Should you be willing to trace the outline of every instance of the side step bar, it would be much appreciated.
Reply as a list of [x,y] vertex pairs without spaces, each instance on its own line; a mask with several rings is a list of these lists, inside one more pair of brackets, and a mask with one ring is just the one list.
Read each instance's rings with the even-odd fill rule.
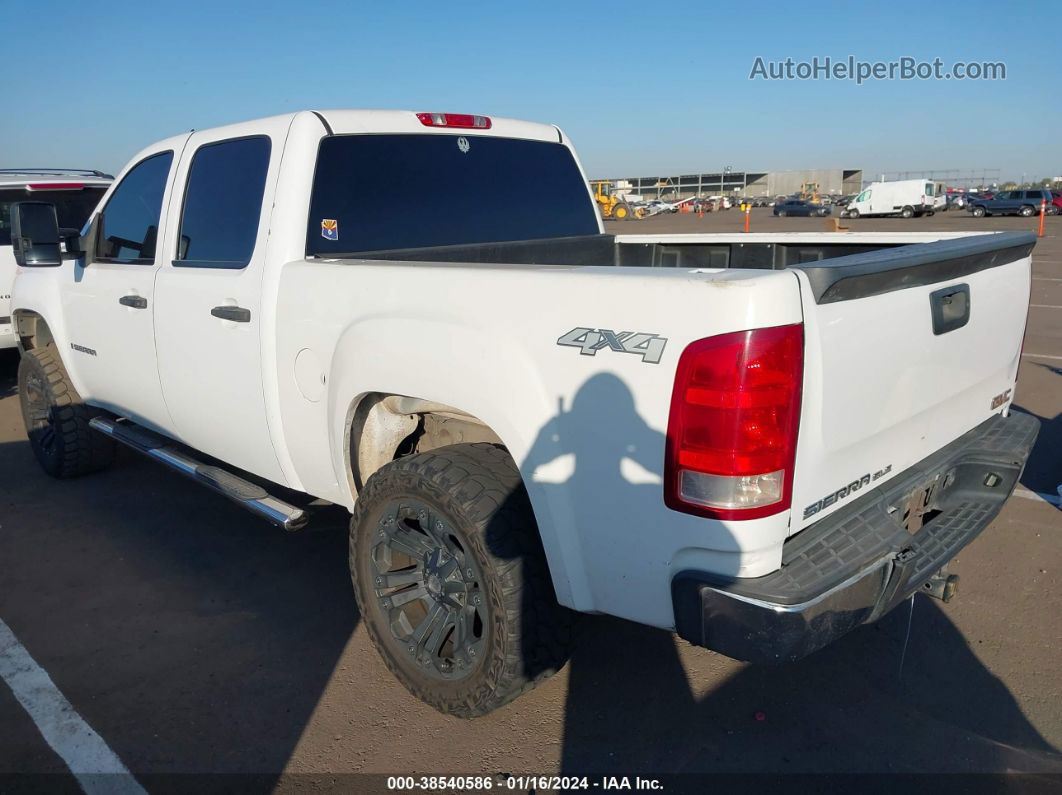
[[232,500],[275,525],[289,531],[299,530],[307,524],[308,516],[306,512],[271,495],[258,485],[237,476],[226,470],[197,461],[178,448],[173,441],[126,420],[114,420],[102,417],[94,417],[89,424],[94,429]]

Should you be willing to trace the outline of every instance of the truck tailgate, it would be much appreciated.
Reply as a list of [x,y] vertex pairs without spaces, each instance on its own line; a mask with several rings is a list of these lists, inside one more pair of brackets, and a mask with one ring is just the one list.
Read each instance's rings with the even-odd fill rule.
[[803,403],[794,479],[792,532],[796,532],[854,499],[861,490],[882,484],[990,417],[1009,410],[1029,304],[1033,235],[1011,231],[913,245],[797,266],[805,320],[805,374]]

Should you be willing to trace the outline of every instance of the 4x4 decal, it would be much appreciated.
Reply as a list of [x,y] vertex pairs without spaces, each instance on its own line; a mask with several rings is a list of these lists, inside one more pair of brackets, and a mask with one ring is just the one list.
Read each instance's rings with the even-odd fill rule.
[[606,348],[618,352],[640,355],[644,363],[659,363],[668,339],[655,334],[625,331],[621,332],[605,329],[594,329],[583,327],[577,327],[561,336],[557,341],[558,346],[579,347],[581,355],[595,356],[598,351]]

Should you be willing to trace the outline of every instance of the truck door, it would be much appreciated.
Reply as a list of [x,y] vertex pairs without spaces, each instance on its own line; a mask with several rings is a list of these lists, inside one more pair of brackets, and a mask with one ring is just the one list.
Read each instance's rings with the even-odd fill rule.
[[167,261],[160,270],[156,288],[156,344],[162,388],[180,440],[193,447],[247,471],[284,484],[284,480],[268,430],[262,378],[263,310],[261,295],[271,202],[263,202],[274,186],[289,119],[255,124],[253,134],[239,134],[240,126],[192,133],[174,179],[181,198],[171,204]]
[[153,287],[163,256],[157,245],[165,223],[163,211],[168,195],[167,186],[187,135],[181,135],[140,154],[120,178],[96,219],[96,237],[91,249],[74,264],[72,281],[62,286],[63,311],[70,348],[61,352],[86,399],[145,425],[166,431],[171,423],[161,392],[155,349]]

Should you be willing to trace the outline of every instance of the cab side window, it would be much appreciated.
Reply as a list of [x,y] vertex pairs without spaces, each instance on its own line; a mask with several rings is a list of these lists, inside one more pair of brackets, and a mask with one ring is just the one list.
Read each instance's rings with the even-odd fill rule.
[[176,256],[173,265],[182,267],[243,268],[251,261],[257,237],[271,146],[268,137],[250,137],[202,145],[196,152],[189,169]]
[[154,264],[162,201],[173,156],[172,150],[150,156],[132,168],[113,192],[101,214],[95,256],[98,261],[138,264]]

